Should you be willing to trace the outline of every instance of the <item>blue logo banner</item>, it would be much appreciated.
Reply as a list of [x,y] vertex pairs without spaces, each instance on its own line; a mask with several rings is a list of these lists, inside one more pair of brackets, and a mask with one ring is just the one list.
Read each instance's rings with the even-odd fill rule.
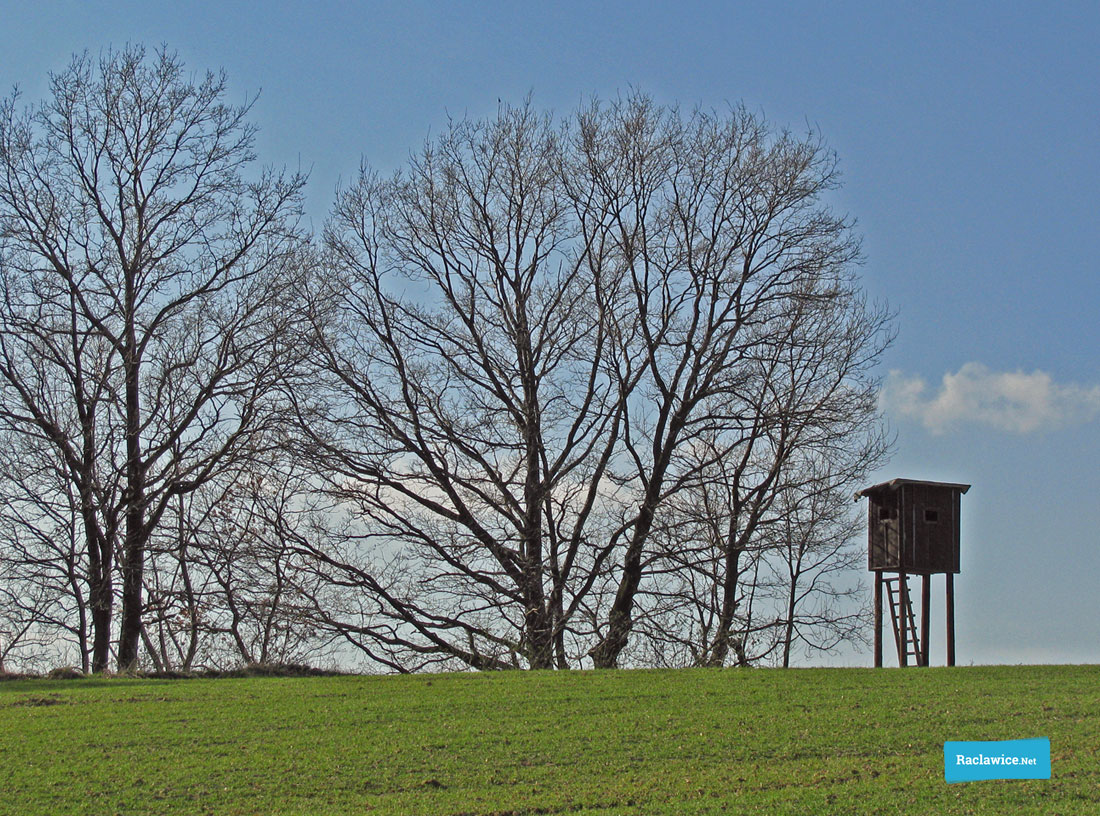
[[1050,746],[1049,738],[999,741],[944,741],[945,782],[951,783],[982,780],[1005,779],[1049,779],[1051,775]]

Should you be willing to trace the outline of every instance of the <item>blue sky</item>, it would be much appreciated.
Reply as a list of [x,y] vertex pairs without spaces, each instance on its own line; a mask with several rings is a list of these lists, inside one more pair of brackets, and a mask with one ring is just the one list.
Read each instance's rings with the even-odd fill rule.
[[[226,68],[233,97],[261,91],[252,119],[262,127],[258,147],[262,161],[311,169],[308,211],[319,229],[339,178],[351,179],[362,156],[381,169],[394,168],[450,115],[481,117],[530,93],[538,106],[566,113],[592,93],[607,97],[635,86],[662,101],[719,108],[739,100],[778,124],[819,129],[841,158],[845,182],[833,203],[857,218],[865,241],[865,288],[897,309],[899,336],[883,360],[884,407],[899,438],[895,459],[872,480],[906,477],[973,483],[963,502],[962,573],[956,578],[958,663],[1100,662],[1100,353],[1100,3],[1023,3],[457,3],[46,3],[9,4],[0,27],[0,89],[18,84],[28,101],[42,97],[48,71],[63,68],[73,53],[139,42],[176,49],[192,69]],[[933,662],[943,662],[940,578],[933,613]],[[869,653],[839,656],[852,665],[869,663]]]

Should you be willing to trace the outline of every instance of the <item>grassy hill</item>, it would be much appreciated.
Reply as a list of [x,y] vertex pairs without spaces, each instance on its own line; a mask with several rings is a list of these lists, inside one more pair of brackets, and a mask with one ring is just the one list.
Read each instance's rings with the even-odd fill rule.
[[[188,680],[22,680],[0,683],[0,814],[460,814],[975,813],[1100,814],[1100,667],[1082,667],[990,667],[916,670],[690,670]],[[1051,781],[993,781],[948,785],[943,781],[943,740],[1051,739]]]

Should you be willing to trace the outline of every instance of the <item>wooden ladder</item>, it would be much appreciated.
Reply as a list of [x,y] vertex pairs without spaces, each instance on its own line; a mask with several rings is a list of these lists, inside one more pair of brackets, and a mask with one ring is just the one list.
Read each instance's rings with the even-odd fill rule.
[[903,582],[900,577],[884,578],[883,583],[886,589],[894,632],[900,666],[905,666],[909,664],[908,658],[913,658],[916,666],[925,666],[925,657],[921,651],[912,603],[908,585],[908,575]]

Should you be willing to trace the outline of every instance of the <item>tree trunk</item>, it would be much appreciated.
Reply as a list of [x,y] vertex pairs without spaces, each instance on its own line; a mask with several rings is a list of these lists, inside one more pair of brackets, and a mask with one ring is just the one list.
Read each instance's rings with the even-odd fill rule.
[[141,409],[139,379],[140,364],[134,324],[134,293],[131,273],[127,277],[127,331],[125,399],[126,423],[126,529],[123,551],[123,580],[122,613],[119,647],[119,670],[123,672],[135,670],[137,664],[142,633],[144,569],[146,539],[145,522],[145,476],[141,453]]
[[109,667],[113,605],[112,559],[110,551],[100,552],[100,544],[93,532],[89,529],[86,533],[89,558],[89,602],[92,632],[91,671],[97,673],[106,671]]
[[789,668],[791,647],[793,638],[794,620],[796,601],[795,595],[796,587],[794,581],[792,581],[790,596],[788,600],[787,618],[785,623],[783,657],[783,668]]
[[731,533],[726,549],[722,582],[722,604],[715,634],[706,665],[720,667],[724,665],[730,649],[730,635],[737,606],[737,591],[740,577],[739,566],[739,558],[744,549]]
[[[671,452],[674,448],[687,412],[682,406],[680,412],[673,414],[669,422],[668,434],[660,448],[655,445],[654,466],[652,472],[624,561],[623,572],[612,608],[609,614],[607,632],[599,644],[590,652],[596,668],[616,668],[620,654],[626,647],[633,622],[632,617],[634,602],[642,577],[642,553],[652,528],[667,469]],[[659,438],[661,421],[655,438]]]
[[[626,647],[632,626],[632,613],[635,596],[640,585],[642,574],[641,557],[643,547],[653,523],[655,510],[654,503],[648,496],[641,512],[624,561],[623,572],[612,608],[608,618],[608,629],[601,641],[591,652],[595,668],[616,668],[620,654]],[[651,488],[650,495],[654,495]]]
[[[141,514],[139,510],[128,512],[128,527],[124,549],[122,607],[119,645],[118,666],[120,672],[133,671],[137,666],[142,631],[143,605],[143,573],[145,549],[141,526]],[[136,525],[130,529],[130,524]]]

